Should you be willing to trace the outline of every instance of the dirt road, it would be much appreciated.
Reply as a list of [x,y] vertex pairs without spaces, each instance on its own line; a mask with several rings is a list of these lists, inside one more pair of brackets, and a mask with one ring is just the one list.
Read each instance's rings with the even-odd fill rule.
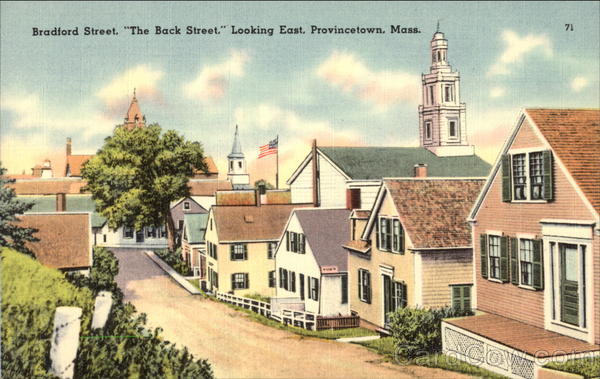
[[196,356],[210,360],[217,378],[462,378],[466,376],[451,372],[415,366],[399,366],[383,361],[380,356],[360,346],[319,339],[302,337],[292,333],[268,327],[249,319],[245,315],[217,302],[189,294],[140,251],[114,249],[120,263],[120,271],[117,280],[124,293],[126,299],[134,304],[139,312],[147,312],[149,325],[153,327],[159,326],[164,329],[163,336],[180,346],[184,345]]

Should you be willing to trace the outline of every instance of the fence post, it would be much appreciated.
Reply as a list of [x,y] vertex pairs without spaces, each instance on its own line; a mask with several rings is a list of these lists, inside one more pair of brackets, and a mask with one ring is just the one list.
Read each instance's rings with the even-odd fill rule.
[[95,303],[91,329],[99,328],[103,328],[107,321],[112,305],[113,300],[112,297],[112,293],[108,291],[101,291],[95,299]]
[[79,343],[79,337],[81,325],[81,321],[82,309],[77,307],[57,307],[55,312],[50,354],[51,364],[51,373],[59,377],[68,379],[73,378],[74,372],[74,363]]

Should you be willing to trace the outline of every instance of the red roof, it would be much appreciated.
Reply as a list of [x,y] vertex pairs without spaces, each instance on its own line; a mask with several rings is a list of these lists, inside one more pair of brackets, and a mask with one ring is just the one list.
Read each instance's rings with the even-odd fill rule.
[[65,176],[74,176],[78,177],[81,176],[81,169],[84,163],[88,161],[88,160],[95,155],[67,155],[66,159],[66,163]]
[[20,180],[8,185],[10,187],[14,189],[17,195],[49,195],[61,193],[68,194],[77,194],[82,193],[82,189],[86,184],[86,182],[80,179],[63,179],[57,178],[55,179],[42,179]]
[[187,183],[190,189],[190,196],[214,196],[216,191],[225,190],[232,190],[231,182],[227,181],[209,180],[204,181],[202,180],[191,180]]
[[34,235],[40,241],[26,244],[28,248],[32,250],[39,261],[48,267],[65,269],[70,268],[83,268],[92,266],[90,231],[90,215],[86,213],[73,214],[69,213],[50,213],[48,214],[27,214],[20,217],[19,226],[39,229]]
[[572,176],[580,188],[597,212],[600,213],[600,109],[526,109],[526,113],[539,129]]

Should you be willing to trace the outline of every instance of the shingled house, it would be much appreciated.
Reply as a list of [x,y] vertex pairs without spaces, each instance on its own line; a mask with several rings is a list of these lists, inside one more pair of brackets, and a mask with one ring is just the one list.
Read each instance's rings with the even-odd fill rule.
[[[522,112],[517,123],[502,149],[499,157],[470,215],[474,246],[473,251],[475,290],[472,304],[484,314],[461,319],[447,320],[443,323],[444,352],[509,377],[534,378],[538,367],[548,361],[587,356],[600,356],[600,109],[527,109]],[[506,357],[501,361],[489,360],[492,355]]]
[[[466,219],[484,183],[484,179],[449,179],[413,178],[409,179],[384,179],[362,234],[357,234],[353,227],[354,238],[343,246],[349,251],[348,266],[351,310],[358,313],[362,319],[385,330],[389,319],[389,314],[400,307],[427,307],[452,306],[471,309],[472,265],[472,251],[470,230]],[[362,223],[364,216],[355,211],[353,222]]]

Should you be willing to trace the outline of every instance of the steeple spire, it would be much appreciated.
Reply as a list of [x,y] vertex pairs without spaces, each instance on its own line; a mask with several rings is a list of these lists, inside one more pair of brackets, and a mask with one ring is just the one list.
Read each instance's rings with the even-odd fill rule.
[[126,128],[131,129],[138,127],[144,127],[146,121],[145,117],[142,113],[137,100],[136,95],[136,87],[133,91],[133,96],[129,108],[125,117],[124,124]]
[[437,34],[440,30],[440,21],[438,18],[437,23],[436,32]]
[[228,178],[232,184],[234,189],[248,189],[250,181],[246,168],[245,158],[241,148],[238,124],[236,126],[231,153],[227,156],[228,160]]
[[241,142],[240,144],[238,125],[236,125],[236,126],[233,143],[231,153],[227,156],[230,158],[242,158],[245,156],[244,155],[241,149]]

